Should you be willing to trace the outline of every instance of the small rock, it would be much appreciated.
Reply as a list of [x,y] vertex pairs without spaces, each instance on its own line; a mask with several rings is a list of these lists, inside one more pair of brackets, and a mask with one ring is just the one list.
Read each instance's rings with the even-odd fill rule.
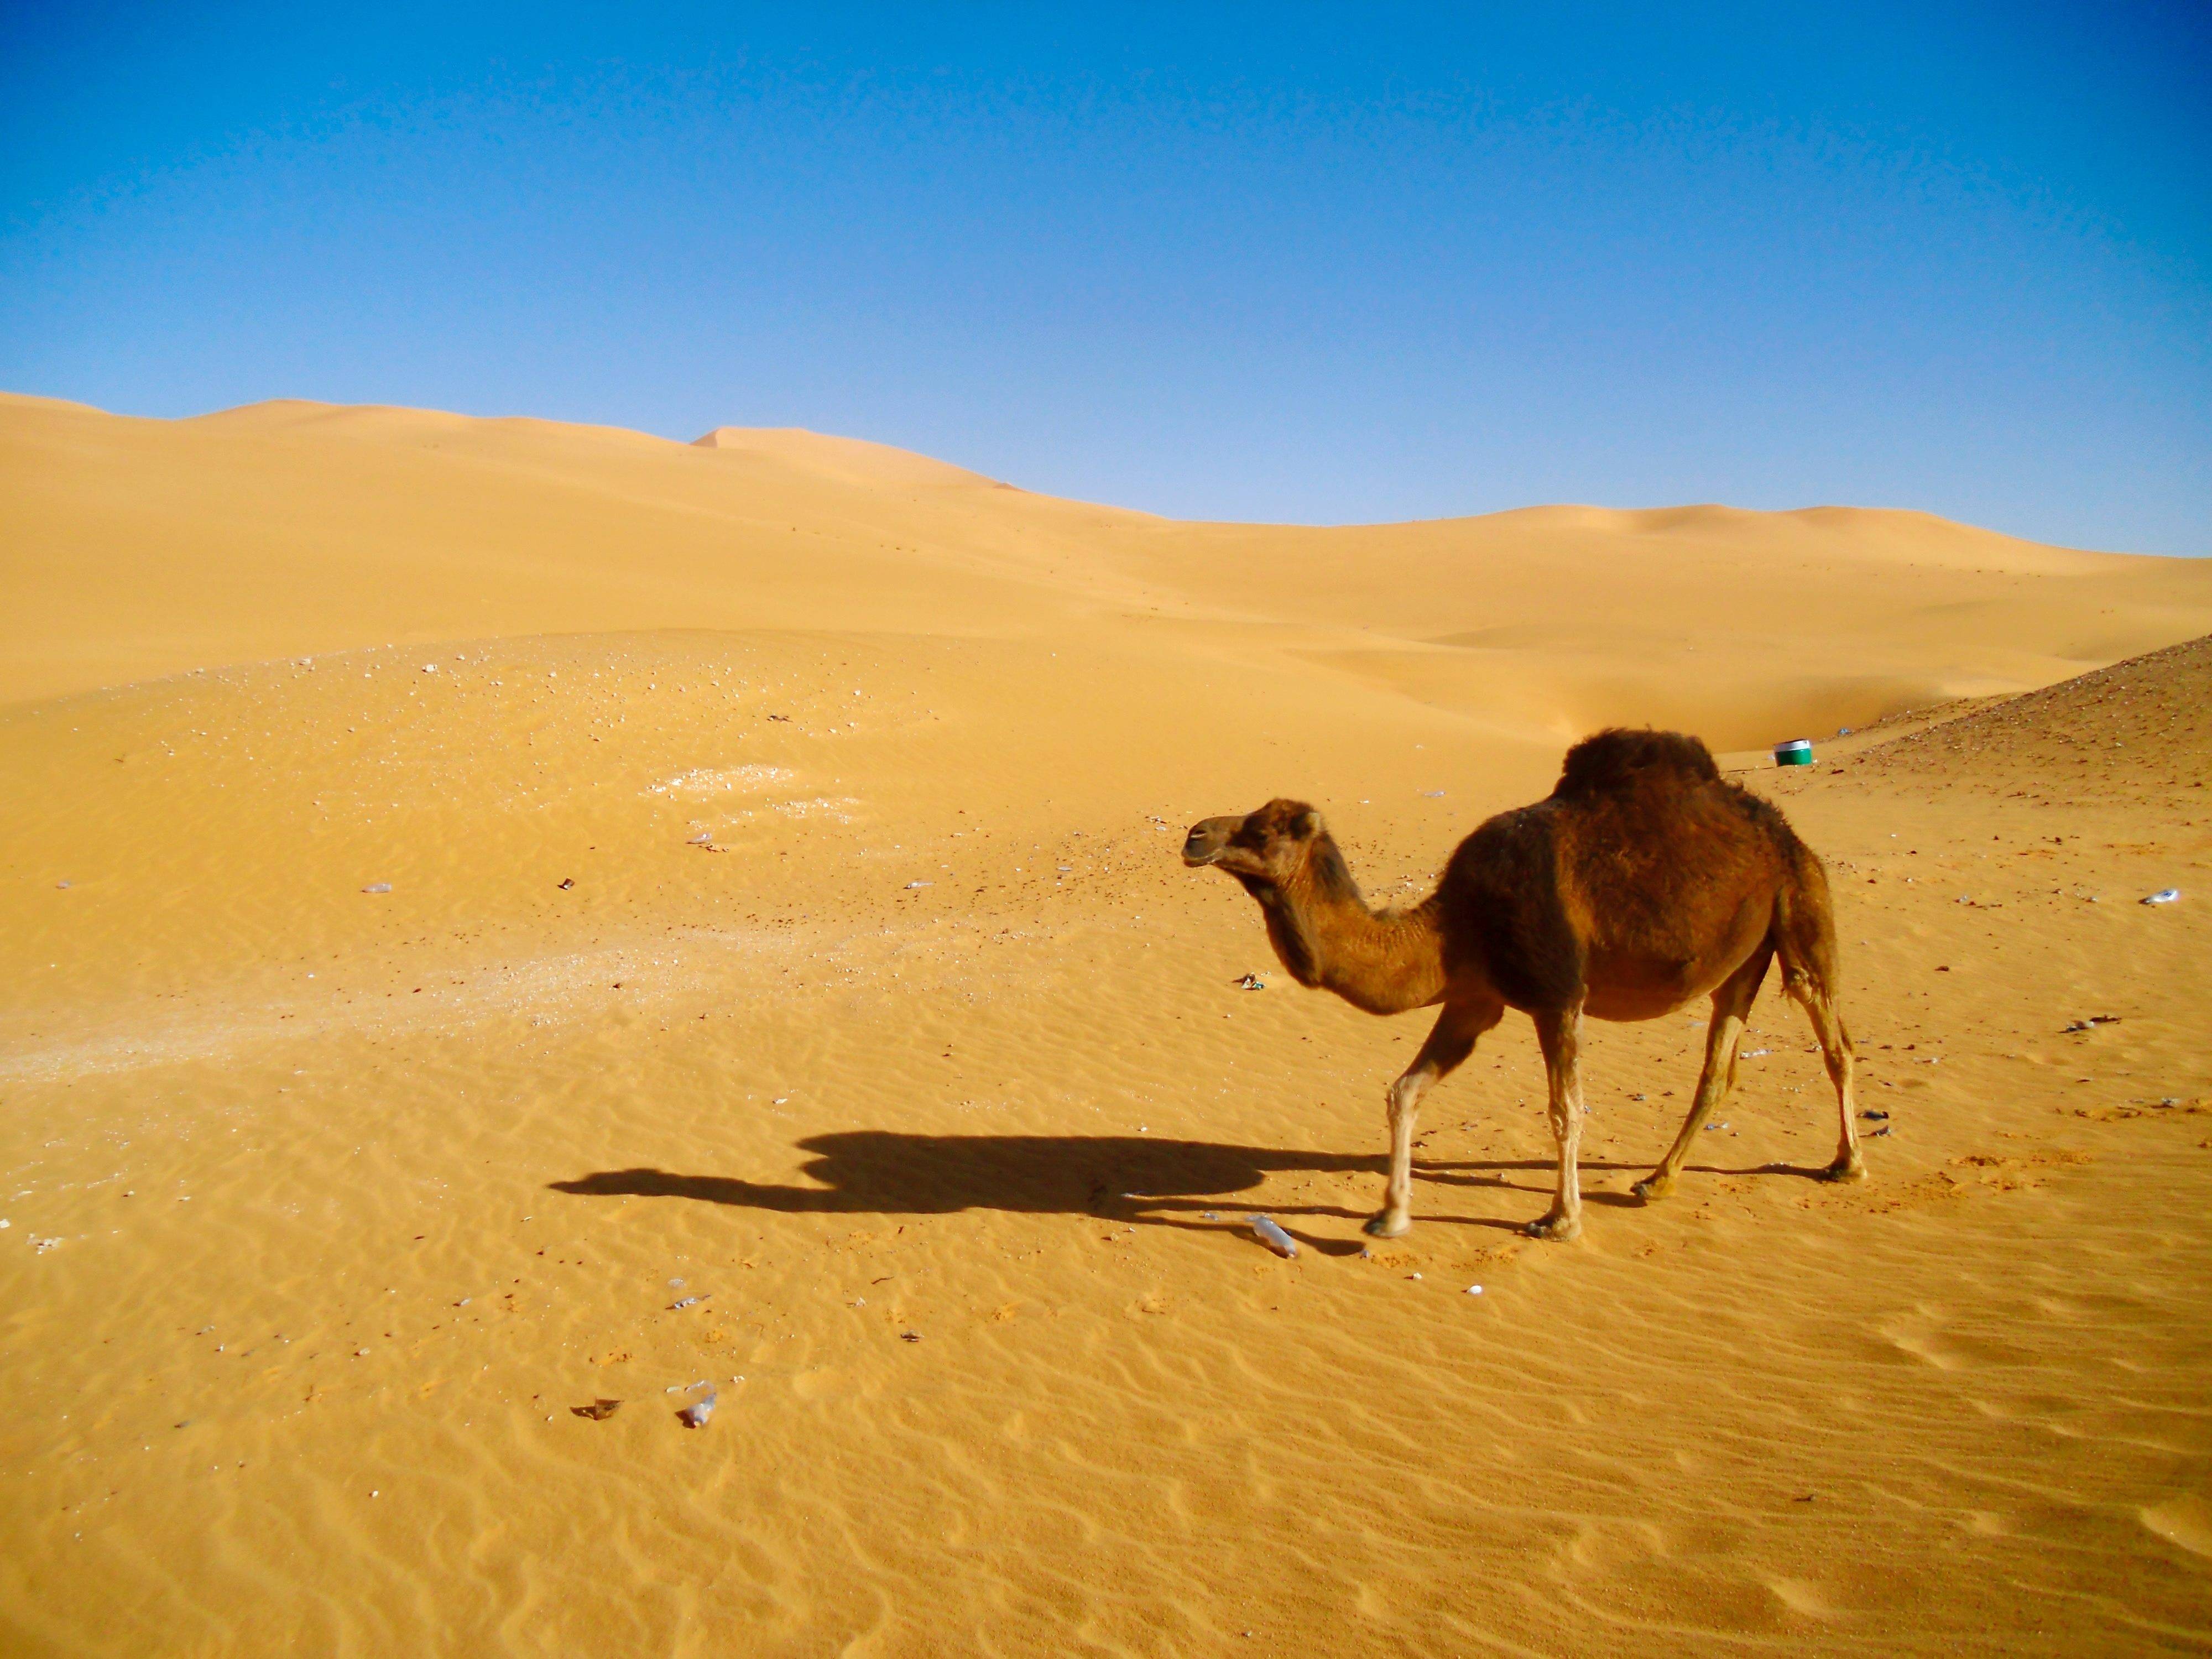
[[1862,1111],[1859,1115],[1862,1119],[1869,1121],[1887,1121],[1890,1114],[1884,1110],[1869,1109]]
[[569,1407],[572,1413],[591,1420],[603,1420],[614,1415],[623,1402],[618,1400],[599,1398],[588,1404]]
[[919,1343],[922,1339],[921,1334],[917,1332],[909,1330],[900,1333],[900,1340],[910,1343]]
[[558,884],[559,889],[562,890],[572,890],[575,884],[574,878],[565,878]]

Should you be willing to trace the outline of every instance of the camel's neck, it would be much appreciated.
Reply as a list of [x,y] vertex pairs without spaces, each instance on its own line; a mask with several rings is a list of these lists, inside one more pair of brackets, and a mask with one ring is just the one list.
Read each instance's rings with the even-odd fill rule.
[[1441,941],[1432,900],[1405,913],[1376,914],[1366,904],[1333,842],[1323,837],[1298,873],[1284,884],[1246,883],[1261,906],[1271,942],[1286,969],[1304,985],[1330,990],[1365,1012],[1388,1015],[1425,1006],[1437,1000],[1443,988]]

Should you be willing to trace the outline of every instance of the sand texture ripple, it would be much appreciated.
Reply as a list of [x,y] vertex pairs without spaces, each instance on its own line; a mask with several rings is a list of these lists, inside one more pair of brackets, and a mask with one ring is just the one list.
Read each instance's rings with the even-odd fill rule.
[[[0,1647],[22,1654],[2045,1653],[2200,1651],[2212,1644],[2212,570],[2036,546],[1907,514],[1551,509],[1450,523],[1323,531],[1182,524],[1042,497],[875,445],[728,428],[699,447],[548,423],[282,404],[168,424],[19,398],[0,403]],[[1829,860],[1873,1179],[1823,1185],[1833,1110],[1809,1033],[1770,988],[1753,1013],[1740,1085],[1665,1204],[1630,1196],[1680,1123],[1703,1042],[1698,1011],[1589,1034],[1585,1236],[1569,1246],[1523,1238],[1550,1191],[1541,1069],[1525,1019],[1510,1019],[1425,1111],[1411,1235],[1364,1249],[1382,1181],[1382,1090],[1426,1024],[1367,1018],[1282,974],[1243,894],[1175,856],[1189,822],[1290,793],[1321,807],[1371,897],[1412,896],[1476,822],[1547,790],[1565,741],[1608,719],[1699,730]],[[1819,738],[1814,769],[1751,770],[1766,743]],[[1286,1261],[1249,1235],[1259,1212],[1301,1243]]]

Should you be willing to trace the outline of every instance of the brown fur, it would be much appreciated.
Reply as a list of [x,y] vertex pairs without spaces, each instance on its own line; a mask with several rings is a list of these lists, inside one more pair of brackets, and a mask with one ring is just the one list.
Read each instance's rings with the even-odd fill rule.
[[1583,1016],[1620,1021],[1655,1018],[1708,995],[1712,1007],[1704,1068],[1688,1117],[1672,1149],[1635,1191],[1649,1200],[1667,1193],[1698,1131],[1731,1085],[1742,1023],[1772,958],[1782,958],[1784,990],[1807,1010],[1838,1095],[1839,1150],[1826,1173],[1841,1180],[1863,1176],[1853,1121],[1852,1050],[1835,1002],[1835,944],[1826,872],[1773,806],[1722,778],[1704,744],[1681,733],[1613,729],[1583,740],[1567,753],[1559,784],[1546,800],[1492,817],[1455,849],[1432,896],[1409,910],[1376,913],[1367,905],[1317,813],[1304,803],[1280,799],[1245,817],[1208,819],[1189,831],[1185,862],[1224,868],[1259,901],[1277,956],[1301,984],[1332,990],[1367,1012],[1387,1014],[1440,1003],[1443,1009],[1418,1057],[1390,1089],[1391,1173],[1386,1205],[1368,1231],[1393,1237],[1409,1225],[1411,1139],[1421,1095],[1463,1061],[1509,1006],[1532,1017],[1547,1060],[1552,1122],[1559,1146],[1559,1186],[1551,1212],[1530,1229],[1539,1237],[1569,1238],[1580,1230],[1577,1157],[1582,1112],[1578,1053]]

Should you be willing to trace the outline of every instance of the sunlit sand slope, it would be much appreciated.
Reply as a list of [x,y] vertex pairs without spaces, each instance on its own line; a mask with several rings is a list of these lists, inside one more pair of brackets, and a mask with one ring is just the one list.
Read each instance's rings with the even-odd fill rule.
[[[2210,1643],[2212,1046],[2206,1035],[2212,655],[2200,642],[1930,724],[1930,696],[2020,689],[2208,629],[2197,567],[2039,550],[1908,516],[1551,514],[1341,532],[1179,525],[1035,496],[875,447],[738,432],[712,448],[567,428],[292,404],[167,425],[19,400],[0,408],[6,458],[0,851],[0,1649],[27,1653],[1987,1653],[2191,1650]],[[1188,821],[1294,792],[1321,805],[1372,897],[1413,894],[1480,817],[1548,788],[1565,730],[1595,717],[1697,719],[1723,748],[1916,709],[1804,774],[1752,773],[1831,865],[1873,1180],[1822,1186],[1833,1110],[1802,1023],[1768,994],[1733,1097],[1668,1202],[1627,1196],[1674,1133],[1696,1070],[1696,1012],[1591,1032],[1587,1235],[1572,1247],[1523,1242],[1549,1191],[1540,1067],[1517,1018],[1432,1097],[1418,1157],[1414,1232],[1360,1255],[1381,1184],[1382,1090],[1425,1024],[1370,1019],[1281,975],[1243,894],[1174,857]],[[1264,1210],[1303,1243],[1282,1262],[1243,1227]],[[702,1382],[718,1391],[706,1428],[676,1420]],[[1771,599],[1761,548],[1809,604]]]
[[0,578],[12,601],[0,622],[0,701],[76,690],[215,665],[389,643],[675,627],[996,632],[1080,626],[1169,635],[1181,651],[1239,662],[1287,658],[1333,680],[1442,708],[1478,731],[1555,742],[1607,720],[1652,720],[1700,730],[1725,749],[1853,724],[1940,697],[2021,690],[2212,629],[2212,566],[2049,549],[1915,514],[1825,508],[1777,515],[1706,507],[1632,513],[1551,507],[1470,520],[1340,529],[1189,525],[1036,495],[904,451],[802,432],[722,428],[690,447],[617,430],[404,410],[272,403],[180,422],[128,420],[52,401],[0,398]]

